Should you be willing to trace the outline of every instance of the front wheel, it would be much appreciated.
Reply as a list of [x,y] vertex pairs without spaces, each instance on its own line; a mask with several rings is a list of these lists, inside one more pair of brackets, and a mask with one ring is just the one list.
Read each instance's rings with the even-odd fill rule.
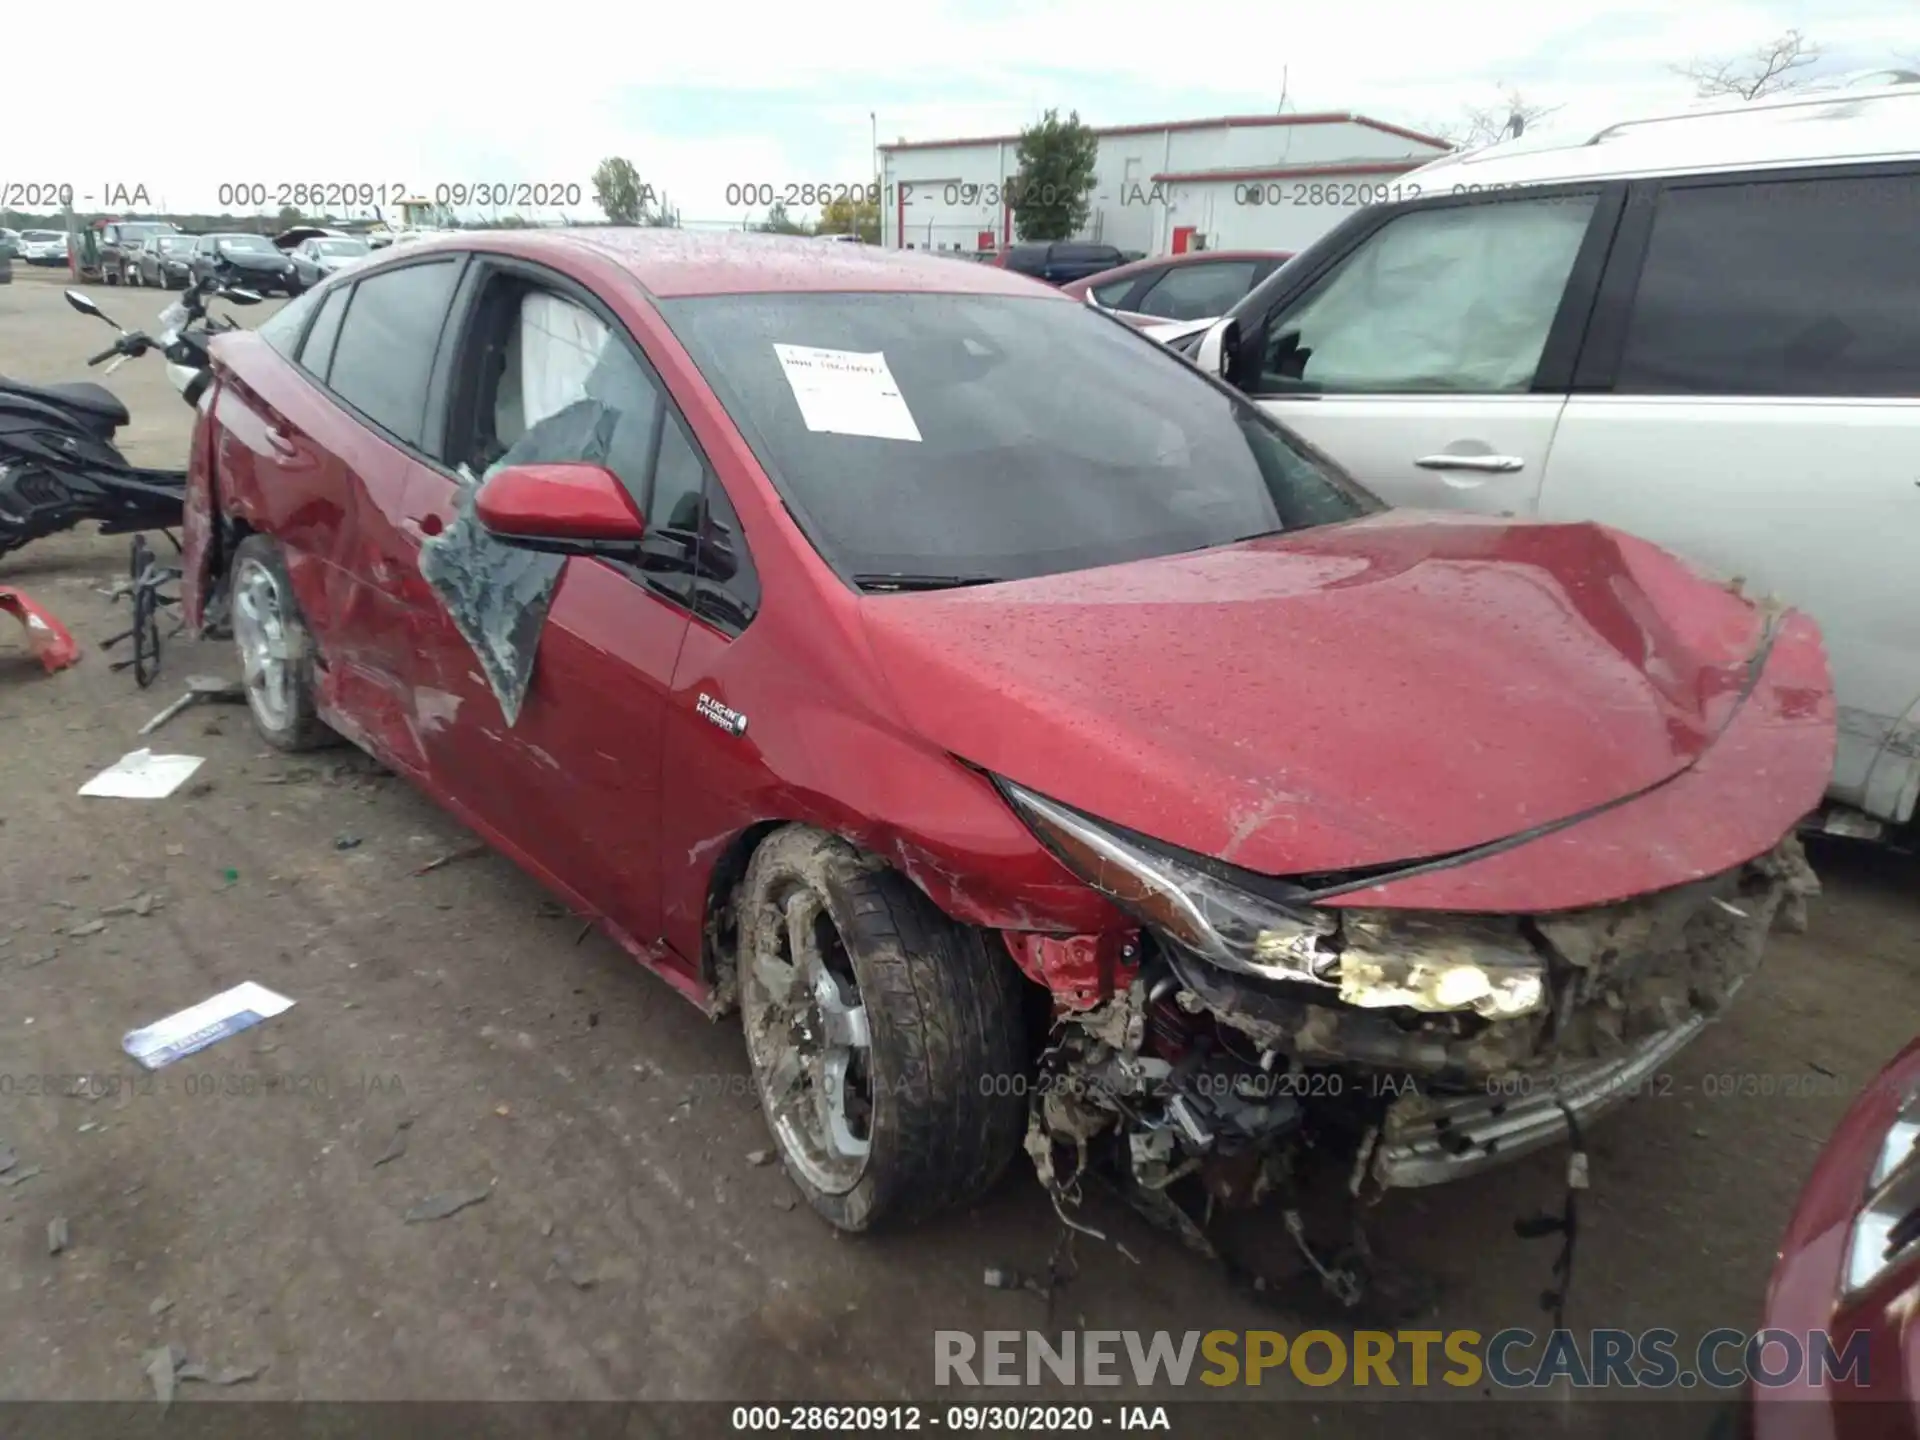
[[742,1015],[749,1055],[763,1109],[790,1176],[818,1214],[843,1231],[864,1232],[888,1221],[912,1219],[975,1198],[990,1188],[1019,1149],[1027,1109],[1019,1082],[1028,1071],[1020,975],[984,932],[949,920],[909,882],[831,834],[796,825],[770,836],[753,855],[743,887],[738,964]]
[[297,603],[278,545],[267,535],[250,535],[237,547],[231,574],[231,624],[240,662],[250,713],[263,739],[279,750],[294,752],[320,748],[336,738],[316,714],[314,675],[314,645]]

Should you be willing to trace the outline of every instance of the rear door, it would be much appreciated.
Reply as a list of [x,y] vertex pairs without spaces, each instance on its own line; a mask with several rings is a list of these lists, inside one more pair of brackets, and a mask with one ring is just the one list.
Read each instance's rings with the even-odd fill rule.
[[1549,463],[1540,511],[1553,518],[1594,518],[1653,539],[1725,577],[1742,577],[1749,595],[1772,594],[1813,614],[1825,633],[1841,711],[1834,797],[1892,821],[1910,817],[1920,783],[1920,554],[1920,166],[1902,165],[1649,181],[1635,188]]
[[382,271],[356,283],[314,291],[290,303],[257,332],[294,364],[294,368],[249,367],[250,379],[223,387],[218,400],[223,441],[222,474],[232,474],[240,457],[256,478],[242,488],[269,512],[256,520],[284,546],[297,595],[328,663],[322,689],[331,721],[388,762],[418,773],[422,761],[411,721],[414,647],[407,618],[423,587],[414,560],[419,539],[408,531],[403,504],[413,470],[431,460],[424,439],[444,324],[464,258],[443,256]]
[[1470,198],[1385,209],[1348,231],[1345,248],[1320,257],[1283,290],[1244,338],[1234,366],[1234,379],[1270,413],[1330,453],[1375,492],[1397,505],[1515,515],[1533,512],[1565,398],[1567,379],[1618,213],[1623,186],[1541,190],[1511,199]]

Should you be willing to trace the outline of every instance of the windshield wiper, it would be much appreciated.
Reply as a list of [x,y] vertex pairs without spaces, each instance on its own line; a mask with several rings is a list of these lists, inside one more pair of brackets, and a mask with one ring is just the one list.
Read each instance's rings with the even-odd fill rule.
[[852,577],[854,584],[862,590],[875,591],[926,591],[998,583],[1005,577],[983,574],[923,574],[891,572],[887,573],[859,573]]

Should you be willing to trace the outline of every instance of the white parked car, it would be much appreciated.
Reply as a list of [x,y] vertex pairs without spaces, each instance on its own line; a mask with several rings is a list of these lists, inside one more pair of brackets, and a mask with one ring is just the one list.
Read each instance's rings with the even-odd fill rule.
[[[1885,823],[1911,820],[1920,792],[1920,83],[1824,92],[1618,124],[1560,145],[1528,140],[1444,159],[1403,177],[1419,197],[1354,214],[1204,332],[1163,338],[1232,382],[1393,504],[1599,522],[1649,538],[1758,597],[1770,593],[1813,614],[1825,631],[1841,711],[1831,800]],[[1829,813],[1828,828],[1875,834],[1845,807]],[[1620,634],[1622,648],[1657,647],[1658,635]]]
[[69,254],[69,238],[65,232],[46,230],[28,230],[22,232],[19,244],[20,258],[28,264],[49,265],[67,265]]

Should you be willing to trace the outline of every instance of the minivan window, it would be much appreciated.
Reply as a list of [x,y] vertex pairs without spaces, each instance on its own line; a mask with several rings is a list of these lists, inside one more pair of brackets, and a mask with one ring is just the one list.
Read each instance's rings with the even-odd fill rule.
[[1659,195],[1614,387],[1620,392],[1715,395],[1920,396],[1920,176],[1912,175],[1671,186]]
[[328,384],[336,394],[400,440],[416,447],[421,444],[426,395],[442,325],[452,298],[458,268],[453,260],[440,260],[384,271],[359,280],[336,344]]
[[1587,194],[1417,209],[1390,219],[1267,327],[1257,392],[1509,392],[1529,389],[1598,197]]
[[1211,383],[1156,344],[1081,305],[1043,298],[911,293],[775,294],[665,299],[659,306],[817,548],[848,578],[906,576],[932,584],[1037,576],[1226,544],[1241,538],[1347,520],[1380,504],[1246,401]]

